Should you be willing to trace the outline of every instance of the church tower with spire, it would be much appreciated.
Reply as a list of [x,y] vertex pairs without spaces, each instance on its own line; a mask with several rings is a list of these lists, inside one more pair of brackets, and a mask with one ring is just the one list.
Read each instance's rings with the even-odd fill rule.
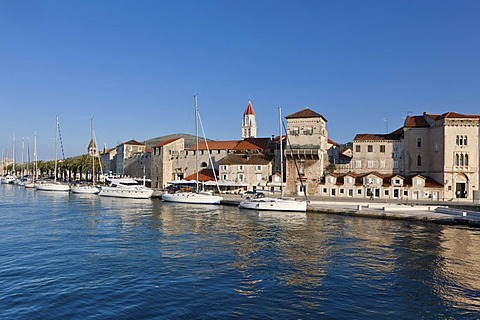
[[255,115],[250,99],[243,115],[242,126],[242,139],[249,138],[256,138],[256,132],[257,128],[256,124]]

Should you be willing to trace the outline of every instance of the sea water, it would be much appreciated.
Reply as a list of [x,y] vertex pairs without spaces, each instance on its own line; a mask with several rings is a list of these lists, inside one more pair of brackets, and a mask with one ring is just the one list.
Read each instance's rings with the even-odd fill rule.
[[106,198],[96,196],[36,191],[12,185],[0,185],[0,318],[5,319],[431,319],[478,319],[480,312],[480,230],[415,222],[372,219],[315,213],[303,215],[246,211],[235,207],[163,203],[158,199],[141,200]]

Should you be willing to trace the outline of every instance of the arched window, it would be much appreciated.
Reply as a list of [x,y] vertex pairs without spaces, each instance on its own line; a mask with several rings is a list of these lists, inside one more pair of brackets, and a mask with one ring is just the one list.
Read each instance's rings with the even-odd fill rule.
[[422,146],[422,140],[423,139],[419,138],[417,140],[417,148],[421,148]]
[[464,163],[465,161],[465,166],[468,166],[469,165],[468,161],[469,163],[468,159],[469,160],[468,154],[465,154],[465,158]]
[[417,158],[417,166],[421,166],[422,164],[422,159],[420,155],[418,155]]
[[463,166],[464,164],[464,156],[462,153],[460,156],[460,165]]
[[208,166],[206,162],[202,162],[201,164],[201,168],[207,168]]
[[457,165],[458,166],[460,162],[459,159],[459,154],[456,154],[455,157],[455,165]]
[[460,145],[460,137],[458,134],[456,137],[456,145]]
[[465,145],[466,147],[467,143],[467,136],[464,136],[463,141],[463,145]]

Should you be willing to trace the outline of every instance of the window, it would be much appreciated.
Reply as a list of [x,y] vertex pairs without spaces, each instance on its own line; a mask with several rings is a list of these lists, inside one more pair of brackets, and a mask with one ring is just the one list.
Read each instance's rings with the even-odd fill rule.
[[362,189],[357,189],[357,194],[360,195],[362,194]]
[[228,174],[223,174],[221,179],[224,180],[228,180]]
[[245,182],[245,178],[244,174],[238,174],[237,177],[238,182]]
[[360,145],[356,145],[355,150],[357,152],[361,152],[361,146]]
[[290,134],[297,136],[298,136],[300,132],[299,127],[293,127],[291,131],[290,130]]
[[460,157],[459,154],[456,154],[455,157],[455,165],[459,166],[458,165],[460,164],[460,159],[459,161]]
[[340,189],[339,192],[340,194],[344,194],[344,189]]
[[329,177],[328,180],[329,183],[334,183],[334,178],[333,177]]
[[367,148],[368,153],[369,152],[373,152],[373,145],[368,145]]
[[262,170],[262,166],[260,165],[258,165],[255,167],[256,171],[261,171]]
[[468,162],[469,158],[468,154],[465,154],[465,162],[464,160],[465,166],[468,166],[469,164],[469,160]]
[[221,170],[228,170],[229,166],[227,165],[222,165],[221,168]]
[[385,145],[380,145],[380,151],[381,153],[385,153],[386,147],[385,149]]
[[462,166],[464,165],[464,155],[462,154],[460,154],[459,165]]
[[386,163],[385,160],[381,160],[380,163],[380,168],[385,168],[386,167]]
[[464,136],[463,141],[463,145],[465,145],[466,147],[467,143],[467,136]]
[[417,158],[417,166],[421,166],[422,164],[422,159],[420,155],[418,155]]
[[395,178],[394,183],[398,185],[399,183],[400,185],[401,181],[400,179],[396,179]]
[[390,195],[389,194],[389,190],[384,190],[385,197],[386,196]]
[[355,163],[355,167],[357,168],[361,168],[361,160],[356,160]]
[[373,168],[374,164],[372,160],[368,160],[367,165],[368,168]]
[[313,128],[311,127],[306,127],[304,130],[304,134],[307,135],[313,135]]
[[423,139],[419,138],[417,140],[417,148],[421,148],[422,146],[422,140]]
[[202,162],[201,164],[201,168],[207,168],[207,166],[208,166],[206,162]]
[[327,193],[327,188],[323,188],[323,193]]
[[399,163],[396,159],[393,163],[393,167],[396,169],[399,168]]
[[460,146],[464,145],[466,146],[468,142],[467,136],[465,135],[466,136],[461,135],[457,135],[456,138],[456,145]]
[[244,170],[244,166],[242,165],[238,165],[238,170],[243,171]]

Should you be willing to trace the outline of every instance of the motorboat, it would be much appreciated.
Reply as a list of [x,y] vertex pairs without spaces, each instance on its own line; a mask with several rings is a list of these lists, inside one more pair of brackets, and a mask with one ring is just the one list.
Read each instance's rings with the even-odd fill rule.
[[113,197],[127,198],[146,199],[151,198],[154,191],[151,189],[139,184],[136,180],[129,178],[121,178],[119,179],[111,179],[109,186],[101,186],[99,194],[100,196]]
[[7,175],[1,178],[1,183],[4,184],[13,184],[13,182],[14,182],[16,178],[12,175]]

